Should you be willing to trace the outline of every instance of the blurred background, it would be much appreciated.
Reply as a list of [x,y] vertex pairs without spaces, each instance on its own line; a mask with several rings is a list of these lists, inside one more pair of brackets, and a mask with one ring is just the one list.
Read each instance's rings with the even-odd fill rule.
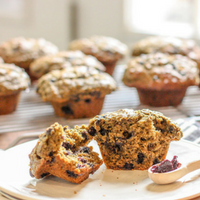
[[78,38],[85,37],[89,37],[93,35],[101,35],[110,36],[118,39],[130,46],[134,42],[149,35],[158,35],[175,36],[185,38],[192,38],[198,41],[200,38],[200,0],[115,0],[0,0],[0,42],[18,36],[32,37],[37,38],[42,37],[54,43],[62,50],[67,48],[69,41]]

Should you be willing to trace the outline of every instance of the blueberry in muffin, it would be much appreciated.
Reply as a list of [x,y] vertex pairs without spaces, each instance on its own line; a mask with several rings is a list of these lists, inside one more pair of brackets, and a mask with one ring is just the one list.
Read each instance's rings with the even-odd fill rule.
[[120,170],[147,170],[151,166],[164,160],[166,157],[171,140],[172,141],[178,141],[183,135],[179,127],[169,118],[158,112],[153,111],[145,109],[141,110],[126,109],[122,109],[114,112],[108,112],[104,114],[96,116],[90,120],[88,127],[88,132],[97,142],[100,148],[101,153],[105,164],[109,169]]
[[100,113],[103,105],[105,96],[113,91],[117,89],[116,83],[112,77],[108,73],[101,72],[93,67],[85,66],[75,66],[71,68],[60,70],[54,70],[45,75],[41,77],[38,81],[37,91],[41,96],[44,101],[50,101],[53,107],[55,112],[58,116],[67,118],[68,119],[86,118],[93,117]]
[[172,55],[160,53],[152,53],[150,54],[143,54],[139,56],[133,58],[129,61],[127,65],[122,79],[125,85],[131,87],[136,87],[139,97],[141,103],[144,104],[157,107],[162,106],[175,106],[180,105],[185,95],[187,88],[190,86],[199,84],[199,77],[198,75],[199,71],[196,63],[187,57],[178,54]]
[[97,153],[92,151],[92,147],[85,146],[90,142],[92,138],[88,133],[85,125],[79,126],[75,126],[74,129],[71,129],[67,126],[62,126],[56,123],[51,126],[47,128],[45,132],[39,136],[39,140],[29,156],[30,160],[30,175],[38,179],[43,178],[49,175],[53,175],[68,181],[75,183],[80,183],[88,178],[90,174],[92,174],[101,166],[102,162]]

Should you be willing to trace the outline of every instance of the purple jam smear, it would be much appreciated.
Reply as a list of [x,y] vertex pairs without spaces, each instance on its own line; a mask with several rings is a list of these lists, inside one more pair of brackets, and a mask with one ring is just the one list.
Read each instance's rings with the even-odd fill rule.
[[151,171],[154,173],[164,173],[175,170],[181,166],[181,162],[180,164],[177,160],[178,156],[174,156],[172,160],[172,161],[167,160],[167,159],[163,161],[159,164],[152,167]]

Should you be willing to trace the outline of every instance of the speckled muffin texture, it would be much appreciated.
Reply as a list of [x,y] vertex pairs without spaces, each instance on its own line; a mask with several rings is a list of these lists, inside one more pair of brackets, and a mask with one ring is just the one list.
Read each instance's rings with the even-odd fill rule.
[[187,57],[178,54],[174,55],[170,55],[161,53],[155,53],[153,54],[143,54],[137,57],[132,58],[129,62],[126,68],[123,76],[123,80],[124,84],[130,87],[136,87],[138,92],[141,103],[153,106],[175,106],[179,105],[182,101],[185,95],[187,88],[192,85],[199,85],[199,79],[198,75],[199,71],[196,63]]
[[58,49],[55,45],[48,41],[42,38],[36,39],[32,38],[16,37],[18,38],[13,38],[0,44],[0,55],[3,59],[5,63],[13,63],[18,66],[24,68],[29,75],[29,67],[31,63],[32,62],[36,59],[42,56],[48,55],[56,53]]
[[101,112],[104,101],[105,95],[109,94],[116,89],[116,83],[114,79],[108,74],[100,71],[94,68],[83,66],[79,66],[68,69],[60,70],[54,70],[43,76],[38,80],[37,92],[39,93],[44,101],[50,101],[54,109],[55,113],[59,116],[71,119],[76,118],[86,118],[93,117]]
[[69,49],[74,50],[80,50],[86,54],[95,56],[106,68],[106,72],[112,75],[113,72],[117,62],[125,56],[127,52],[127,46],[115,38],[103,36],[94,36],[90,38],[84,38],[75,40],[70,43],[69,48]]
[[79,126],[75,126],[74,129],[71,129],[67,126],[62,126],[56,123],[51,126],[47,128],[45,132],[39,136],[39,140],[29,156],[30,160],[30,175],[38,179],[43,178],[49,175],[53,175],[68,181],[75,183],[80,183],[88,178],[90,174],[92,174],[102,165],[102,161],[99,157],[98,153],[92,151],[92,147],[86,146],[92,138],[88,133],[85,125]]
[[145,170],[154,164],[158,163],[165,159],[167,154],[170,142],[174,140],[178,140],[182,137],[182,133],[179,127],[170,119],[166,117],[161,113],[145,109],[144,110],[122,109],[114,112],[110,112],[100,115],[98,115],[92,119],[91,119],[88,127],[88,131],[90,135],[94,136],[94,138],[97,142],[100,148],[101,153],[105,164],[109,169],[124,170]]
[[20,96],[21,91],[26,89],[29,85],[30,83],[30,79],[26,72],[22,69],[13,64],[0,63],[0,114],[7,114],[11,113],[16,110]]
[[156,36],[152,37],[148,37],[135,43],[132,48],[132,54],[133,56],[137,56],[142,54],[146,54],[159,52],[171,54],[180,54],[188,57],[193,60],[197,62],[199,70],[200,68],[200,48],[194,40],[188,39],[183,39],[172,37],[167,37]]
[[88,55],[86,55],[80,51],[61,51],[63,52],[59,52],[53,55],[44,56],[38,59],[31,63],[30,68],[30,73],[35,77],[38,79],[39,78],[43,75],[53,70],[59,70],[69,68],[75,66],[82,66],[82,65],[86,66],[93,67],[101,71],[105,71],[105,68],[103,64],[98,61],[95,57]]

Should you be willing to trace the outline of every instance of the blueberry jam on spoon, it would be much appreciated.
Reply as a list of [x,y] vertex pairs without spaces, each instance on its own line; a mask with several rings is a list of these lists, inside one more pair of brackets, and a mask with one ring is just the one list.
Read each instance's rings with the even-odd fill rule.
[[187,174],[195,170],[196,170],[200,169],[200,160],[191,161],[186,164],[182,164],[177,161],[177,156],[174,156],[172,160],[173,161],[165,160],[158,164],[154,165],[148,169],[148,175],[149,177],[154,183],[159,184],[167,184],[172,183],[176,181]]
[[172,160],[171,161],[167,159],[161,162],[160,164],[152,166],[151,171],[154,173],[163,173],[175,170],[181,166],[181,162],[180,164],[177,159],[178,157],[179,156],[174,156]]

